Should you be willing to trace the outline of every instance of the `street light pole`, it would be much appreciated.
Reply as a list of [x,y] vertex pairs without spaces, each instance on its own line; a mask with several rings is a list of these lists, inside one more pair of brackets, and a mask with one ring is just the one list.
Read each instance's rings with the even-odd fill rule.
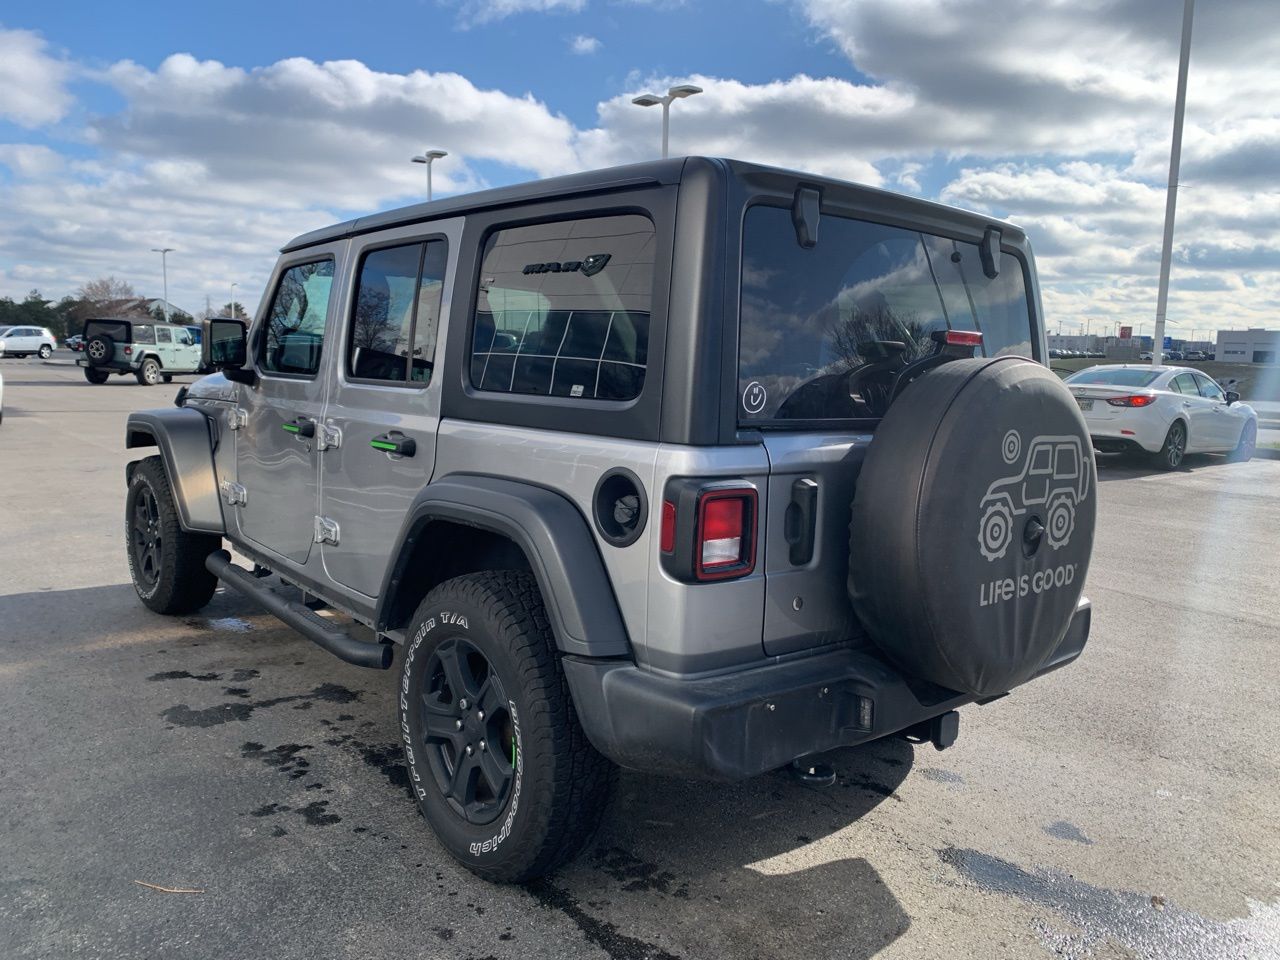
[[677,99],[682,99],[703,92],[702,88],[689,84],[683,84],[669,88],[667,95],[660,97],[656,95],[646,94],[633,98],[633,104],[645,107],[658,105],[662,105],[662,158],[667,159],[669,152],[669,126],[670,106]]
[[433,161],[447,156],[447,152],[439,150],[426,150],[423,154],[412,157],[410,162],[426,164],[427,170],[427,201],[430,202],[433,198],[432,171],[432,165]]
[[169,304],[167,294],[167,252],[173,252],[174,248],[151,248],[151,252],[161,252],[162,260],[163,291],[164,303],[164,311],[165,321],[169,322],[170,317],[169,310]]
[[1179,174],[1181,146],[1194,7],[1194,0],[1185,0],[1182,24],[1180,59],[1178,72],[1165,218],[1152,355],[1152,366],[1159,366],[1162,361],[1163,338],[1166,315],[1178,178]]
[[238,282],[232,282],[230,286],[231,293],[230,310],[230,314],[232,319],[236,318],[235,288],[238,286]]

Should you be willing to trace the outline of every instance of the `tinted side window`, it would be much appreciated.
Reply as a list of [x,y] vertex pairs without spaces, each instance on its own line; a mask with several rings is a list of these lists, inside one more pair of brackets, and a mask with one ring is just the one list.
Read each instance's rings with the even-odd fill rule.
[[325,323],[333,277],[334,265],[332,259],[291,266],[281,277],[265,322],[264,332],[259,341],[259,364],[267,372],[314,376],[319,366],[325,331]]
[[151,325],[143,324],[135,324],[132,329],[132,339],[135,344],[156,344],[155,330]]
[[482,390],[524,394],[627,401],[640,395],[645,376],[656,240],[653,222],[641,215],[617,215],[501,229],[491,234],[485,244],[470,363],[472,385]]
[[1195,380],[1192,374],[1184,373],[1173,378],[1171,385],[1171,390],[1184,394],[1195,396],[1199,396],[1199,391],[1195,384]]
[[1214,400],[1225,401],[1225,395],[1218,385],[1206,376],[1200,375],[1196,375],[1195,380],[1199,388],[1199,392],[1204,397]]
[[429,382],[435,351],[447,250],[444,241],[428,241],[374,251],[366,255],[361,266],[348,346],[347,374],[354,379],[423,384]]
[[158,328],[155,330],[157,342],[161,344],[167,344],[172,343],[172,336],[171,331],[167,328]]

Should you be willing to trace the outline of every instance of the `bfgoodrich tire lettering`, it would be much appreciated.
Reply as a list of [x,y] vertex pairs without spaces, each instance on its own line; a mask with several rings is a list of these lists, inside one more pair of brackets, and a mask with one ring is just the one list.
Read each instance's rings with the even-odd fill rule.
[[125,523],[126,549],[132,581],[140,599],[149,609],[162,614],[183,614],[196,611],[208,603],[217,586],[217,579],[205,567],[206,556],[221,547],[221,538],[215,535],[190,533],[182,530],[172,492],[161,457],[153,456],[141,461],[132,474],[126,500]]
[[[399,715],[409,777],[419,808],[448,853],[478,875],[497,882],[522,882],[547,874],[577,854],[598,826],[616,778],[616,769],[589,744],[574,711],[536,582],[528,572],[502,571],[462,576],[434,588],[415,612],[404,657],[399,700]],[[476,756],[484,730],[475,721],[475,704],[452,690],[443,654],[469,650],[472,664],[486,663],[458,686],[474,685],[493,706],[493,689],[501,690],[505,713],[499,759],[495,731],[488,729],[487,760],[491,769],[507,777],[505,788],[486,791],[487,804],[464,807],[445,781],[460,759]],[[457,719],[443,715],[450,705],[457,708]]]

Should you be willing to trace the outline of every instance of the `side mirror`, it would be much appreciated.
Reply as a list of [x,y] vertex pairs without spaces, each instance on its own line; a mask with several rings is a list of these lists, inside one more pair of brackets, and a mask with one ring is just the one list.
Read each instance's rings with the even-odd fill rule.
[[1225,398],[1227,405],[1231,405],[1240,401],[1241,397],[1239,393],[1235,391],[1225,391]]
[[225,318],[211,318],[202,322],[202,361],[207,368],[223,371],[227,378],[233,381],[252,384],[256,379],[252,370],[244,370],[247,359],[247,326],[242,320]]

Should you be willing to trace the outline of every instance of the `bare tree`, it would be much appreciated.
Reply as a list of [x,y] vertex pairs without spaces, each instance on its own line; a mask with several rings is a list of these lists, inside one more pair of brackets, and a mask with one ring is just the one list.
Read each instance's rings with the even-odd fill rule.
[[131,284],[112,275],[88,281],[75,292],[80,304],[74,312],[77,320],[81,322],[90,317],[142,318],[148,316],[146,302],[138,297]]

